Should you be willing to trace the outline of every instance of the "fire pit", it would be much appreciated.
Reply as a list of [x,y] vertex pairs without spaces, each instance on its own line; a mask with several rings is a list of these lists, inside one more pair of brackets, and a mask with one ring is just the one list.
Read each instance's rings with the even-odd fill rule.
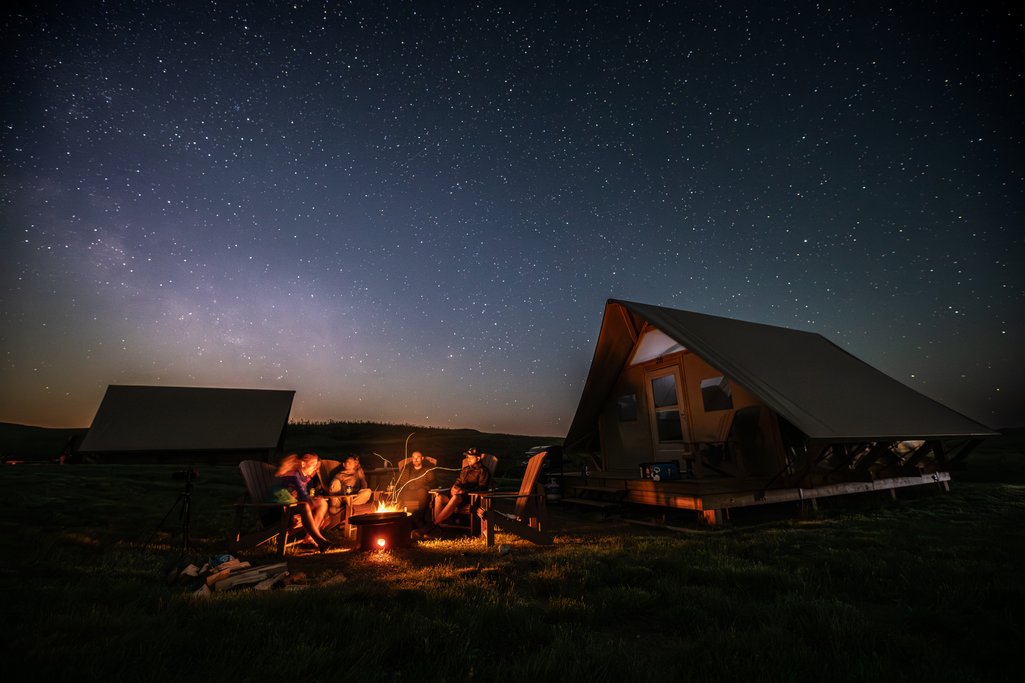
[[412,528],[411,515],[404,511],[376,511],[350,517],[349,523],[357,528],[357,540],[359,549],[364,551],[402,547],[408,547],[410,543],[410,535]]

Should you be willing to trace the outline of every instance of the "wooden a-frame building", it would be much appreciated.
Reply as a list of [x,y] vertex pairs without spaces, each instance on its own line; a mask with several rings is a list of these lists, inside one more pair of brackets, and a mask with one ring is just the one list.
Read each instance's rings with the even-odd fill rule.
[[730,508],[776,502],[814,500],[821,497],[928,484],[948,487],[950,467],[994,431],[923,395],[861,361],[818,334],[620,300],[608,300],[584,390],[565,441],[565,450],[594,463],[587,475],[566,473],[565,488],[616,492],[626,502],[698,510],[713,524]]

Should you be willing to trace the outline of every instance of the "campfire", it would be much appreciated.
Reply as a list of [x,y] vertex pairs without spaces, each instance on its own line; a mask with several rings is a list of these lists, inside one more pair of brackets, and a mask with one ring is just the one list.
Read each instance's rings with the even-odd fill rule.
[[380,550],[399,547],[408,547],[410,543],[410,534],[412,527],[410,516],[406,511],[380,501],[375,511],[350,517],[349,523],[357,528],[357,542],[360,550]]
[[386,504],[385,500],[381,500],[378,503],[377,509],[374,511],[378,513],[387,512],[397,512],[399,508],[395,505]]

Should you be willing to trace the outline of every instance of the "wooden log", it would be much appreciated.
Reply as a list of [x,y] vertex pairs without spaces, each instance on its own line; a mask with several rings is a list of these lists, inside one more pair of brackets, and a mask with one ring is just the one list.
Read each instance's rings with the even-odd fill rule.
[[282,562],[273,564],[254,567],[238,572],[232,574],[213,583],[211,586],[214,590],[219,591],[227,590],[239,585],[255,584],[263,581],[273,575],[277,575],[283,571],[287,571],[287,564]]
[[288,575],[287,569],[280,572],[261,581],[254,586],[254,589],[260,591],[268,590],[274,586],[281,579]]
[[231,573],[231,569],[225,569],[208,575],[205,582],[207,586],[213,586],[219,581],[226,579]]

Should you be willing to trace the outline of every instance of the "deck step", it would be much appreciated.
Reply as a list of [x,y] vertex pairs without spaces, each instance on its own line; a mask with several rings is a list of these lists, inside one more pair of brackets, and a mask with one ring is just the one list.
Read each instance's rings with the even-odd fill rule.
[[561,503],[569,503],[597,508],[605,510],[618,507],[619,503],[615,502],[573,497],[565,497],[560,500]]
[[619,507],[627,495],[627,490],[593,486],[573,486],[571,489],[572,495],[561,498],[561,502],[595,508],[605,511]]

